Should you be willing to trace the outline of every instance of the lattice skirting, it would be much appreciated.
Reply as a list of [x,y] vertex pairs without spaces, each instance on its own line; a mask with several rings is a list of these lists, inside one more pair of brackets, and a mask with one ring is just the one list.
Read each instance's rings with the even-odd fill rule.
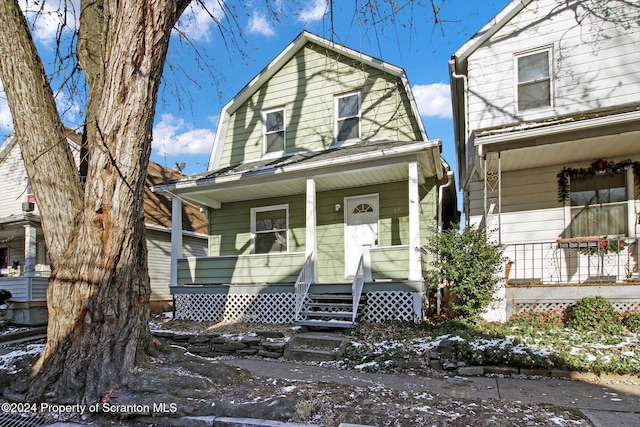
[[393,320],[404,321],[416,321],[416,314],[414,310],[414,302],[413,293],[401,291],[379,291],[377,292],[371,292],[366,294],[367,298],[363,313],[363,320],[371,322],[380,322]]
[[[291,293],[257,294],[213,294],[195,293],[193,294],[174,294],[175,319],[182,320],[228,322],[274,323],[294,323],[296,295]],[[377,322],[393,320],[414,321],[416,317],[414,309],[414,298],[412,292],[390,291],[368,292],[361,319],[366,321]]]
[[175,319],[182,320],[227,322],[274,323],[293,323],[295,310],[295,293],[274,293],[270,294],[178,294],[174,296]]
[[[561,302],[556,303],[548,302],[542,302],[540,303],[515,303],[515,313],[540,312],[563,311],[575,303]],[[611,301],[613,308],[617,312],[640,311],[640,302],[619,302]]]

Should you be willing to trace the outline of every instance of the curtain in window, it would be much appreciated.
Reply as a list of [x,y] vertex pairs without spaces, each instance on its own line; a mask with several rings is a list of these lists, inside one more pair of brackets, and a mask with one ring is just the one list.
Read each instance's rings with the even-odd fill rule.
[[571,179],[571,193],[570,197],[571,207],[571,237],[612,235],[627,235],[627,214],[626,197],[625,176],[624,172],[610,174],[606,174],[576,178]]

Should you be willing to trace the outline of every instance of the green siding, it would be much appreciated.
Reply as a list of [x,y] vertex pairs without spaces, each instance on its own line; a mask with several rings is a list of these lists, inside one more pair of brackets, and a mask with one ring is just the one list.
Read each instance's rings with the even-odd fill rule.
[[334,141],[334,96],[359,89],[362,93],[362,139],[386,137],[390,139],[404,141],[421,139],[419,128],[413,116],[408,98],[401,80],[383,72],[347,58],[337,56],[335,52],[325,50],[316,45],[310,43],[302,49],[231,116],[228,130],[225,136],[220,168],[260,158],[262,154],[262,124],[261,111],[278,107],[285,107],[287,152],[305,151],[324,148],[332,145]]
[[[344,271],[344,210],[336,211],[335,204],[344,205],[344,198],[375,193],[379,194],[380,215],[379,220],[379,247],[405,246],[402,248],[376,249],[377,255],[373,269],[377,278],[406,279],[408,268],[408,254],[403,255],[409,242],[408,182],[403,181],[384,184],[321,192],[317,193],[317,226],[319,281],[324,283],[345,282]],[[290,252],[305,253],[305,194],[293,196],[225,204],[218,210],[213,210],[210,215],[210,243],[209,252],[211,256],[246,255],[250,253],[250,208],[284,204],[289,204],[289,242]],[[420,220],[422,244],[426,244],[428,236],[436,227],[436,212],[437,192],[434,179],[429,179],[420,189],[422,215]],[[220,273],[220,279],[233,276],[237,280],[249,280],[251,284],[257,278],[243,276],[237,271],[242,265],[234,264],[227,266],[220,264],[217,268],[226,269]],[[273,276],[279,280],[284,276],[291,275],[293,270],[285,274],[276,269]],[[214,273],[203,273],[208,279]],[[186,276],[181,278],[187,280],[190,276]],[[256,274],[254,268],[250,274]]]
[[305,225],[306,217],[305,208],[306,198],[304,194],[287,197],[263,199],[224,204],[221,209],[210,210],[209,223],[210,234],[209,243],[209,253],[212,256],[250,254],[251,244],[251,208],[289,204],[289,252],[305,252]]
[[407,280],[409,268],[409,246],[398,246],[396,247],[375,248],[371,250],[371,257],[372,275],[374,280],[388,279],[397,280]]
[[302,268],[305,258],[303,253],[280,253],[278,254],[267,254],[238,256],[195,258],[180,259],[178,263],[178,284],[183,285],[237,284],[282,283],[295,283],[297,277]]

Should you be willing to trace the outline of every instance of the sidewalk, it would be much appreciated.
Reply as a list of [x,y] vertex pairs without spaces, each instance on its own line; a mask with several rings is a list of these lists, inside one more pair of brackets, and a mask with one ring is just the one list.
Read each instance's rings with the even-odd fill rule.
[[466,377],[436,378],[420,376],[370,373],[348,370],[340,370],[296,363],[253,359],[224,360],[223,363],[241,368],[261,377],[333,383],[358,386],[382,385],[388,389],[415,392],[432,392],[461,398],[480,399],[494,399],[504,401],[517,401],[527,403],[544,403],[578,409],[597,427],[640,427],[640,384],[595,383],[551,378],[539,379],[530,379],[487,377]]

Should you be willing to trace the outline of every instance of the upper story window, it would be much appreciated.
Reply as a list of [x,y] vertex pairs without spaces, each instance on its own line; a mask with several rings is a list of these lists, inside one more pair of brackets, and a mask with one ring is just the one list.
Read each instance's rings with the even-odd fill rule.
[[516,56],[517,78],[517,101],[518,111],[549,107],[552,105],[551,64],[551,60],[552,52],[551,47],[543,50],[519,55]]
[[281,153],[285,151],[285,143],[286,139],[285,130],[285,112],[284,108],[280,108],[263,112],[264,132],[264,154],[277,153]]
[[600,236],[614,235],[613,236],[627,235],[627,217],[628,213],[627,204],[626,179],[626,170],[621,172],[597,174],[597,175],[572,178],[570,184],[571,226],[571,237]]
[[356,92],[335,97],[336,124],[335,128],[336,142],[344,142],[349,140],[360,139],[361,131],[360,127],[361,117],[361,97],[360,92]]
[[253,245],[253,253],[258,254],[276,252],[284,252],[288,251],[288,205],[278,205],[251,209],[251,226]]

